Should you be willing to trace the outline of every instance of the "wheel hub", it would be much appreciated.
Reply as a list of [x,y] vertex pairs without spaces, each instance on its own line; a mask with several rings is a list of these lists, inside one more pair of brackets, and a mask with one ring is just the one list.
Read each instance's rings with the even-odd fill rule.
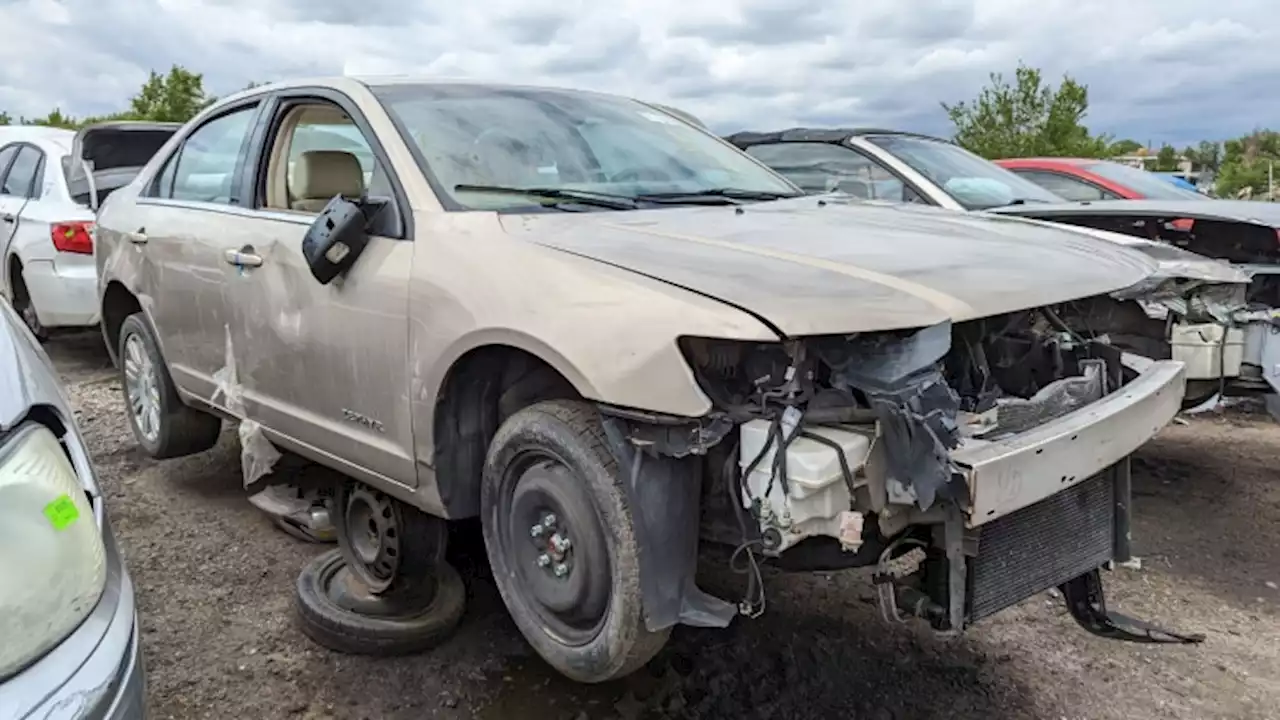
[[136,334],[130,334],[125,341],[124,364],[125,388],[132,418],[140,434],[149,442],[155,442],[160,432],[160,408],[159,385],[155,366],[146,350],[141,338]]
[[380,492],[360,486],[352,489],[347,495],[343,515],[343,531],[349,551],[350,570],[368,586],[369,591],[376,594],[389,588],[396,578],[400,568],[402,531],[399,512],[394,500]]
[[572,543],[568,527],[558,528],[559,518],[554,512],[546,512],[539,523],[532,526],[530,533],[535,545],[541,547],[542,551],[535,560],[536,565],[557,579],[567,579],[572,570],[573,562],[572,553]]
[[602,523],[584,483],[575,478],[571,470],[555,458],[537,457],[519,466],[513,464],[508,474],[509,502],[503,542],[504,550],[520,578],[522,601],[540,618],[547,629],[567,643],[575,645],[585,643],[598,632],[606,614],[612,581],[606,540]]

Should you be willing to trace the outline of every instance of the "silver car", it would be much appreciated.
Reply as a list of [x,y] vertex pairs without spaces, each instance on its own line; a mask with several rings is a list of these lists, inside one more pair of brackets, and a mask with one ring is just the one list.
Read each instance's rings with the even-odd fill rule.
[[87,449],[49,359],[8,303],[0,300],[0,576],[6,580],[0,586],[0,718],[143,718],[146,713],[144,672],[140,653],[133,585],[125,569],[105,512],[104,502]]

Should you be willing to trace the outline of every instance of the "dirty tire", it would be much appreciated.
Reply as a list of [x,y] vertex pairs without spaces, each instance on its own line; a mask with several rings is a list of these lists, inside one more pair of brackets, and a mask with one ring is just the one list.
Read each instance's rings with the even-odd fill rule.
[[424,610],[406,616],[390,618],[356,613],[343,608],[332,601],[326,591],[329,583],[337,572],[346,566],[340,550],[334,549],[321,554],[304,566],[297,580],[295,600],[298,617],[304,633],[315,642],[329,649],[349,654],[382,656],[403,655],[423,652],[438,645],[450,636],[460,620],[465,608],[465,587],[455,568],[441,561],[435,569],[436,589],[430,604]]
[[[558,400],[538,403],[516,412],[502,424],[491,443],[484,468],[481,503],[481,519],[487,554],[499,592],[519,630],[543,659],[563,675],[582,683],[599,683],[623,677],[644,666],[665,644],[671,631],[649,632],[644,623],[637,538],[622,471],[608,444],[598,411],[588,403]],[[511,477],[521,458],[531,452],[551,454],[570,472],[576,493],[594,509],[609,566],[608,597],[602,620],[590,638],[573,644],[561,639],[542,622],[531,590],[515,566],[518,553],[503,545],[502,533],[507,531],[510,543],[521,541],[515,515],[503,517],[503,508],[511,504],[518,479]],[[523,540],[528,541],[529,530],[525,527]]]
[[[138,443],[149,456],[156,459],[166,459],[189,455],[207,450],[216,444],[221,430],[221,419],[211,414],[189,407],[180,399],[150,326],[142,312],[128,316],[121,325],[117,350],[122,393],[130,426]],[[138,337],[153,366],[159,393],[159,431],[153,442],[145,438],[130,408],[126,378],[125,346],[130,336]]]
[[37,316],[28,290],[25,284],[20,266],[12,268],[12,306],[23,322],[37,340],[42,343],[48,339],[49,334],[48,329],[41,324]]

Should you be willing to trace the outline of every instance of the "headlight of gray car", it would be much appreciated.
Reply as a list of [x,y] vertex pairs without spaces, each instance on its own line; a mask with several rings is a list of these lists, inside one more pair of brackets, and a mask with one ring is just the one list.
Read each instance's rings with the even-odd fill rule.
[[0,439],[0,681],[14,674],[44,655],[80,625],[99,600],[106,582],[105,546],[87,494],[58,438],[45,426],[30,421]]

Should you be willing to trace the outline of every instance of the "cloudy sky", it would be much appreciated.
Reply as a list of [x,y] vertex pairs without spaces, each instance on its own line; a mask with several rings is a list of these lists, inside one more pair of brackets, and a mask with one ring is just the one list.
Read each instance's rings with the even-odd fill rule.
[[55,105],[77,116],[120,110],[152,69],[164,70],[175,63],[203,73],[209,91],[224,94],[248,83],[303,75],[416,73],[601,89],[673,104],[699,115],[720,131],[799,125],[872,125],[947,134],[948,124],[938,102],[972,98],[992,71],[1010,75],[1020,59],[1055,78],[1067,72],[1091,87],[1091,129],[1158,144],[1235,136],[1260,126],[1280,127],[1280,94],[1274,90],[1280,65],[1280,17],[1273,0],[815,0],[474,0],[454,3],[395,0],[0,0],[0,109],[15,115],[42,115]]

